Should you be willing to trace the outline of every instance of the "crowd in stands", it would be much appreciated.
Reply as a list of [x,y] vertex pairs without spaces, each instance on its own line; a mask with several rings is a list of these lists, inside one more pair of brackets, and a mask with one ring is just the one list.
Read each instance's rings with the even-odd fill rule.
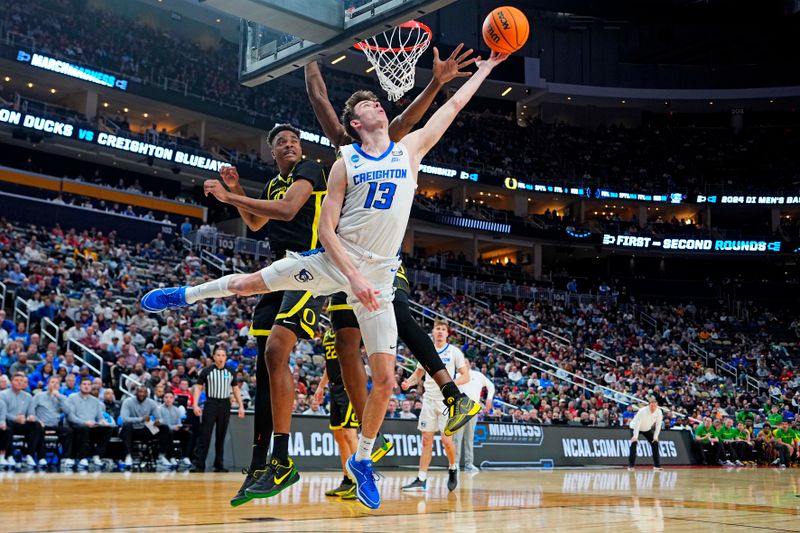
[[[29,450],[38,450],[42,437],[26,417],[37,415],[8,395],[31,392],[30,404],[61,397],[49,410],[57,414],[47,425],[76,429],[78,412],[99,429],[74,432],[70,460],[87,461],[104,454],[108,440],[125,426],[122,407],[130,394],[148,395],[159,409],[178,400],[183,407],[193,407],[192,387],[200,369],[211,363],[211,349],[221,345],[228,351],[228,366],[238,378],[246,407],[254,396],[256,344],[248,334],[254,298],[229,299],[197,304],[177,312],[151,316],[138,309],[137,297],[153,285],[194,283],[216,274],[192,251],[185,251],[159,237],[146,244],[121,243],[116,235],[38,227],[17,227],[4,221],[0,229],[0,278],[8,289],[7,308],[16,296],[26,301],[30,321],[0,314],[0,392],[9,426],[3,429],[27,436]],[[765,421],[776,425],[775,409],[782,419],[794,422],[800,402],[800,374],[796,373],[799,320],[788,313],[752,307],[746,317],[731,316],[718,309],[683,306],[651,306],[643,309],[658,322],[656,329],[647,329],[630,303],[564,303],[536,301],[477,301],[420,287],[414,300],[451,320],[451,342],[461,347],[473,367],[491,378],[497,387],[494,405],[483,415],[487,420],[548,425],[623,426],[632,418],[636,401],[652,393],[667,410],[666,427],[690,427],[706,417],[722,422],[739,417],[759,429]],[[320,338],[298,343],[289,361],[296,380],[296,414],[325,414],[326,399],[315,396],[325,363]],[[421,408],[421,390],[402,391],[403,370],[398,370],[398,388],[386,416],[413,419]],[[96,352],[102,360],[99,377],[76,342]],[[56,343],[39,324],[46,317],[61,331]],[[251,270],[252,262],[228,256],[228,264]],[[123,456],[130,453],[130,435],[120,433]],[[405,365],[414,356],[402,347],[398,361]],[[191,428],[191,414],[179,426]]]
[[[468,110],[458,116],[456,127],[451,128],[429,157],[430,161],[502,176],[515,175],[528,180],[634,192],[685,193],[712,190],[718,193],[796,186],[799,181],[790,146],[797,142],[793,128],[751,126],[735,133],[731,127],[709,128],[654,122],[634,128],[616,127],[584,128],[560,124],[549,124],[533,118],[524,128],[517,125],[516,117],[509,113]],[[198,44],[160,29],[132,21],[119,14],[86,6],[78,11],[68,0],[49,0],[31,5],[2,0],[0,22],[5,31],[28,37],[39,50],[86,65],[110,70],[151,85],[177,87],[183,93],[279,121],[287,121],[313,131],[320,130],[298,79],[291,84],[282,80],[251,89],[238,84],[237,45],[223,40],[198,54]],[[339,107],[351,89],[362,89],[366,78],[326,70],[334,105]],[[396,113],[411,100],[404,98],[390,113]],[[148,133],[156,138],[167,133],[153,128]],[[255,153],[244,154],[254,162]]]

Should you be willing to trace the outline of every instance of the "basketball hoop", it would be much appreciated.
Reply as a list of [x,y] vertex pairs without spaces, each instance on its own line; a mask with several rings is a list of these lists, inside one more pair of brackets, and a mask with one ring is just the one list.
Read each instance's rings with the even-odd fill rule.
[[429,45],[432,37],[432,33],[429,27],[419,21],[410,21],[356,44],[355,48],[363,51],[376,71],[381,86],[387,93],[390,101],[397,101],[408,91],[414,87],[415,73],[415,66],[419,58]]

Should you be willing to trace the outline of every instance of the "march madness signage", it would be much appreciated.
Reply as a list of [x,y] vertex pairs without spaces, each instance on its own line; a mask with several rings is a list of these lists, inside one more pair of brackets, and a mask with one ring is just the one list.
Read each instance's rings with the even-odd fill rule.
[[[572,466],[627,465],[631,431],[626,428],[588,428],[572,426],[542,426],[486,422],[479,422],[476,427],[474,441],[475,464],[485,469],[540,468]],[[299,467],[307,469],[340,468],[338,448],[328,427],[328,417],[293,416],[289,451]],[[381,462],[382,466],[413,467],[418,464],[422,443],[416,420],[393,420],[384,421],[380,432],[394,444],[394,448]],[[252,421],[249,416],[242,420],[232,417],[229,431],[232,445],[226,446],[225,465],[240,468],[249,465],[252,440]],[[686,431],[661,431],[659,444],[662,463],[666,465],[685,465],[695,463],[690,433]],[[432,465],[447,466],[445,452],[438,434],[434,437]],[[652,464],[652,449],[647,442],[638,442],[638,464]]]

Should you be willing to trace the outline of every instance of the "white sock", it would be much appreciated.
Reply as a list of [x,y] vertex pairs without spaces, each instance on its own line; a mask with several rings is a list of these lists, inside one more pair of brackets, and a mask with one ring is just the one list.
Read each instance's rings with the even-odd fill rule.
[[368,438],[361,434],[358,440],[358,446],[355,458],[357,461],[370,460],[375,440],[375,438]]
[[457,470],[457,465],[455,464],[449,464],[449,470]]
[[228,285],[230,280],[235,274],[231,274],[218,279],[214,280],[192,287],[188,287],[185,292],[186,302],[189,304],[193,304],[202,299],[217,298],[221,298],[233,295],[234,293],[228,290]]
[[423,482],[426,481],[427,477],[427,472],[423,471],[420,470],[418,473],[418,479]]

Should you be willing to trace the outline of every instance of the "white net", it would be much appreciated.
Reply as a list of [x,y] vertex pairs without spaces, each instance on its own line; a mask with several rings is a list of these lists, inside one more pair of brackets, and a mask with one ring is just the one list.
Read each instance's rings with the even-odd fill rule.
[[431,32],[429,28],[423,24],[415,21],[410,21],[359,43],[355,46],[362,50],[376,71],[381,86],[387,93],[390,101],[397,101],[408,91],[414,87],[415,75],[415,66],[418,60],[430,44]]

